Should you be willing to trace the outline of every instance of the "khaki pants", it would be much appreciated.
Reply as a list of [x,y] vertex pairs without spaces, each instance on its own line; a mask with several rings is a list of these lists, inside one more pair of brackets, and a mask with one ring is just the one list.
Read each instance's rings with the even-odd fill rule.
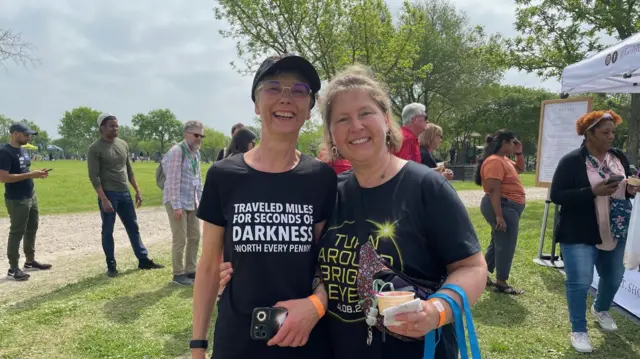
[[196,210],[189,211],[183,210],[183,217],[179,220],[175,220],[174,215],[174,211],[170,203],[166,203],[165,207],[167,211],[172,234],[172,257],[173,275],[179,275],[196,272],[197,259],[200,237],[200,229],[199,220],[196,216]]

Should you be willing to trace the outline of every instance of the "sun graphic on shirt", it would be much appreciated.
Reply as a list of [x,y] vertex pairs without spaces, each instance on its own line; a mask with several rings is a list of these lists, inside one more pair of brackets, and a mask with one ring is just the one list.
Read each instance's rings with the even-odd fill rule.
[[383,223],[378,223],[374,221],[371,220],[367,221],[374,225],[374,232],[378,237],[383,238],[387,238],[395,241],[395,227],[398,221],[391,222],[387,221]]

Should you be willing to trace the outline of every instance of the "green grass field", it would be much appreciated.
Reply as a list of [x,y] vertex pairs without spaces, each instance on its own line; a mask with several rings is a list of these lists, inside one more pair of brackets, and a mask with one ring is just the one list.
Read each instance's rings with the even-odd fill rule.
[[[190,337],[191,321],[192,288],[176,288],[168,284],[170,269],[144,272],[126,268],[134,268],[135,263],[129,252],[120,262],[124,274],[115,279],[107,279],[99,268],[90,269],[93,264],[78,263],[75,267],[86,272],[86,279],[12,305],[0,303],[0,359],[28,359],[45,357],[52,359],[87,359],[110,358],[137,359],[190,358],[187,343]],[[525,295],[518,297],[486,292],[472,310],[484,358],[495,359],[575,359],[586,357],[573,351],[568,340],[569,324],[564,291],[564,277],[560,272],[533,264],[532,259],[536,253],[543,207],[542,203],[531,203],[525,210],[522,221],[518,248],[512,271],[512,284],[527,291]],[[632,322],[614,313],[620,329],[617,333],[603,334],[589,315],[589,327],[593,344],[598,350],[588,358],[609,359],[640,358],[639,329]],[[470,213],[485,249],[489,239],[489,229],[478,210],[472,208]],[[171,262],[166,245],[162,251],[154,248],[155,258],[164,263]]]
[[[79,212],[97,211],[97,196],[88,178],[87,163],[80,161],[63,160],[51,162],[33,162],[32,169],[42,168],[54,169],[48,178],[35,180],[35,187],[39,203],[40,213],[44,215],[49,214],[74,213]],[[162,201],[162,193],[155,183],[155,170],[159,164],[146,162],[142,163],[138,162],[133,164],[135,176],[143,195],[143,206],[160,206]],[[481,188],[471,181],[463,182],[454,180],[453,185],[456,190],[480,190]],[[531,173],[523,173],[521,177],[524,187],[531,187],[535,186],[535,175]],[[0,205],[0,217],[6,217],[7,213],[5,205]],[[209,165],[202,164],[203,181]],[[3,184],[0,188],[0,194],[4,195],[4,187]]]

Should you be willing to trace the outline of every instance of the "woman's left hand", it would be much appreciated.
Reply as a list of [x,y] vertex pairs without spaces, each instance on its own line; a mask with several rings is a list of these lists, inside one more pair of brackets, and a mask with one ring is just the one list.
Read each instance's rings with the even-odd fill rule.
[[389,326],[388,329],[394,333],[408,337],[419,338],[424,336],[431,331],[437,328],[439,321],[439,314],[434,304],[423,300],[422,303],[422,309],[420,312],[399,314],[395,316],[395,320],[399,322],[404,322],[399,326]]
[[640,190],[640,186],[636,186],[628,184],[627,185],[627,192],[631,195],[635,196]]

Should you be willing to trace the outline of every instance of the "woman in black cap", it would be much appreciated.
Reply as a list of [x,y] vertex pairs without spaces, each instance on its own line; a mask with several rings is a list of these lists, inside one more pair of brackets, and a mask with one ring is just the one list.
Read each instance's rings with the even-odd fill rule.
[[[326,343],[317,324],[326,311],[327,297],[322,285],[315,285],[316,261],[315,247],[317,238],[335,203],[336,189],[336,173],[327,165],[295,150],[300,129],[309,118],[320,87],[320,79],[313,65],[303,58],[294,55],[268,57],[261,65],[254,78],[251,95],[262,124],[259,145],[245,153],[214,163],[208,171],[198,216],[204,222],[202,255],[198,264],[194,292],[192,358],[205,358],[207,333],[219,285],[221,256],[224,248],[230,254],[234,277],[226,286],[220,298],[215,330],[213,358],[325,358]],[[288,313],[276,335],[265,340],[251,340],[251,323],[253,310],[259,307],[284,307]]]

